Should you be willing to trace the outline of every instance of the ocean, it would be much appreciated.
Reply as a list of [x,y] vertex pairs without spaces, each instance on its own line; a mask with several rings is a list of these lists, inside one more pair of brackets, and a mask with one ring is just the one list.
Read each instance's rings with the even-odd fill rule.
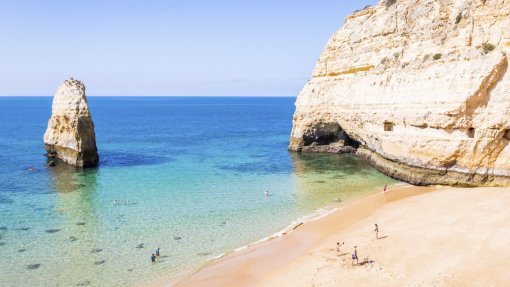
[[[135,285],[163,276],[175,276],[189,271],[215,258],[278,233],[294,222],[317,216],[333,207],[337,199],[344,200],[370,193],[394,181],[380,173],[363,161],[351,155],[300,154],[287,151],[294,109],[295,98],[198,97],[89,97],[89,105],[94,123],[100,159],[100,167],[82,170],[64,166],[48,167],[44,152],[43,137],[51,111],[52,97],[0,97],[0,286],[125,286]],[[150,256],[160,246],[162,255],[156,264],[151,263]],[[263,195],[267,189],[272,196]]]

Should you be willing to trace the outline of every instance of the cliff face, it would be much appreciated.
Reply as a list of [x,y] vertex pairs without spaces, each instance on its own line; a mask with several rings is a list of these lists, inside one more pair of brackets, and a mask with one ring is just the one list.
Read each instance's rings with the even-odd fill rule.
[[45,147],[49,156],[56,157],[71,165],[79,167],[89,167],[96,166],[99,160],[95,138],[94,126],[88,106],[84,84],[77,80],[71,79],[65,81],[58,89],[53,99],[52,112],[44,138]]
[[289,150],[313,150],[315,146],[343,143],[357,147],[357,153],[391,176],[416,184],[505,185],[510,183],[510,74],[508,70],[510,47],[510,0],[383,0],[373,7],[368,7],[347,17],[344,26],[331,37],[316,66],[312,77],[297,98]]

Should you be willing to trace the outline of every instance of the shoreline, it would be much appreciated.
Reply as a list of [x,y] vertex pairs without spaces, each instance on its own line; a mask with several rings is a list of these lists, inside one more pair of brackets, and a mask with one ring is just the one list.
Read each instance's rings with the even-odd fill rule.
[[[300,217],[292,221],[285,227],[277,231],[259,239],[206,259],[205,261],[195,266],[190,267],[176,274],[166,275],[153,279],[148,282],[136,284],[132,286],[173,286],[191,277],[212,265],[216,264],[220,261],[228,259],[231,257],[240,255],[244,252],[268,243],[286,236],[306,225],[321,220],[342,209],[349,206],[353,203],[357,202],[371,196],[374,196],[381,193],[379,189],[378,191],[370,191],[364,194],[340,201],[336,201]],[[392,192],[406,187],[414,187],[406,182],[397,182],[388,186]]]
[[[150,285],[161,286],[309,286],[314,285],[341,286],[431,286],[467,286],[504,286],[504,282],[510,282],[510,274],[506,274],[504,268],[497,267],[510,264],[510,252],[506,247],[510,233],[510,227],[507,223],[510,219],[510,212],[505,209],[510,203],[510,188],[497,188],[493,187],[473,188],[400,186],[385,195],[380,192],[352,200],[348,204],[322,218],[302,225],[286,235],[226,255],[219,259],[210,261],[188,276],[179,278],[161,278]],[[353,245],[358,245],[360,262],[367,256],[375,262],[361,266],[351,266],[350,253]],[[373,223],[379,223],[381,230],[381,240],[375,240],[373,232]],[[337,241],[346,243],[341,249],[344,254],[340,257],[335,256],[335,245]]]
[[[335,214],[353,213],[351,212],[360,205],[364,205],[368,204],[375,207],[379,207],[385,202],[397,201],[401,199],[418,195],[424,193],[434,191],[443,187],[418,187],[402,182],[390,186],[390,191],[383,196],[381,191],[374,191],[364,195],[326,206],[300,218],[292,222],[286,227],[281,230],[259,240],[242,246],[228,252],[210,258],[202,264],[183,273],[165,276],[140,285],[138,286],[198,286],[205,284],[208,286],[225,286],[226,282],[214,282],[214,275],[211,282],[203,283],[201,278],[196,284],[189,281],[195,281],[194,277],[208,277],[212,275],[210,271],[216,272],[216,268],[222,268],[224,264],[230,265],[230,261],[244,261],[245,257],[253,256],[259,253],[265,253],[264,249],[269,248],[273,249],[273,244],[279,245],[292,235],[300,237],[304,229],[317,224],[321,225],[322,221],[331,219]],[[361,209],[357,212],[353,212],[354,219],[365,216],[368,210]],[[291,259],[299,254],[291,252],[285,256]],[[244,287],[251,284],[243,282]],[[304,233],[309,232],[305,230]],[[349,224],[353,223],[348,221]]]

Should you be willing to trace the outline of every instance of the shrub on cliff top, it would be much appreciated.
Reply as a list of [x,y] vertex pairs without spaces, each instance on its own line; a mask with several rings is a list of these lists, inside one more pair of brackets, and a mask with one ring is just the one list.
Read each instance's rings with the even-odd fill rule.
[[434,54],[433,57],[434,60],[438,60],[442,58],[442,54],[438,53],[436,54]]

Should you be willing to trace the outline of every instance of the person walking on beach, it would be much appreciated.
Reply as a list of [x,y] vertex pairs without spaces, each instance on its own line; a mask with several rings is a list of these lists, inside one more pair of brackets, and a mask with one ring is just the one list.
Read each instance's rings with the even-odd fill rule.
[[375,223],[375,227],[374,231],[376,235],[376,239],[379,239],[378,235],[379,229],[378,225],[376,224]]
[[160,257],[160,248],[158,247],[155,252],[155,255],[158,257]]
[[354,261],[356,261],[356,265],[359,265],[359,263],[357,251],[357,246],[354,246],[354,249],[352,255],[352,266],[354,266]]
[[341,255],[340,246],[344,245],[344,241],[341,245],[338,241],[336,247],[336,253],[337,257],[340,257]]
[[156,257],[154,253],[151,255],[151,259],[152,263],[155,263],[156,259]]

